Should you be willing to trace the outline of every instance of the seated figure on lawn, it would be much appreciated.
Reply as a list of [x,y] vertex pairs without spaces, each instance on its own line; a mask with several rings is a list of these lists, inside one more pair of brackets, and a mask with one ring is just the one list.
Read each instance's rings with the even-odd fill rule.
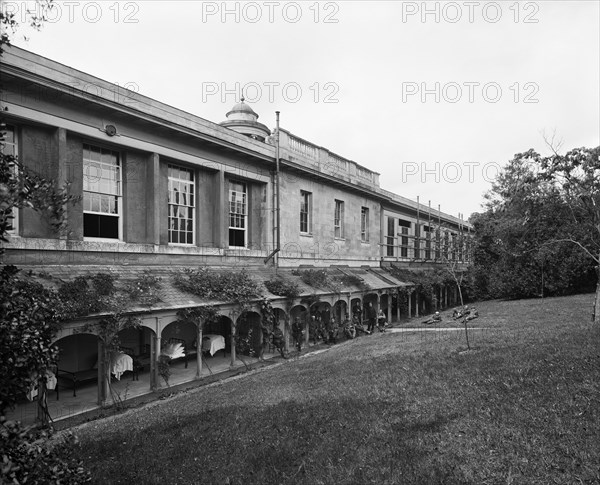
[[371,334],[371,332],[365,328],[361,321],[357,315],[353,315],[353,322],[356,332],[356,334],[363,333],[369,335]]
[[477,309],[473,307],[467,310],[467,312],[463,315],[465,316],[465,320],[468,321],[478,318],[479,315]]
[[469,321],[478,317],[478,313],[477,308],[466,305],[461,309],[454,309],[453,314],[453,318],[456,320],[463,318],[467,321]]
[[346,313],[345,319],[343,323],[343,330],[346,337],[350,339],[354,339],[356,336],[356,330],[355,326],[354,321],[351,321],[348,314]]
[[463,306],[465,307],[459,307],[454,309],[453,311],[452,318],[456,320],[457,320],[463,317],[468,310],[468,305]]
[[335,317],[332,317],[327,323],[326,329],[327,333],[327,344],[331,345],[336,343],[339,331],[339,326]]
[[433,315],[428,319],[422,322],[424,324],[431,324],[435,322],[439,322],[443,319],[442,318],[439,311],[436,311],[434,315]]

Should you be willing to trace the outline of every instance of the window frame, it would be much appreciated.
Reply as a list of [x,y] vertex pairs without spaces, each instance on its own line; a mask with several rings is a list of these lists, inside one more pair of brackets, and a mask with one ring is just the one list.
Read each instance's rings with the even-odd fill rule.
[[[123,158],[121,152],[110,147],[84,142],[82,145],[82,160],[83,188],[82,211],[84,220],[83,227],[83,236],[85,241],[119,242],[123,241]],[[117,189],[117,194],[112,194],[108,192],[102,192],[95,190],[86,190],[86,161],[92,162],[89,166],[99,162],[85,158],[85,150],[86,146],[91,152],[91,147],[100,151],[101,163],[107,165],[102,160],[102,155],[105,151],[116,155],[118,172],[118,180],[116,181]],[[85,214],[97,215],[99,216],[117,218],[117,228],[118,236],[117,238],[97,236],[85,236]],[[116,214],[112,214],[108,212],[85,210],[85,192],[92,194],[98,194],[111,196],[116,198]]]
[[[228,247],[234,249],[248,249],[248,205],[249,201],[248,194],[248,184],[242,181],[233,179],[228,179],[228,186]],[[244,209],[243,213],[231,212],[232,204],[238,204],[238,201],[232,201],[232,193],[239,193],[243,194],[243,199],[242,203]],[[242,230],[244,234],[244,246],[238,246],[232,245],[231,230],[238,231]],[[232,215],[235,217],[240,215],[243,222],[243,228],[231,225]],[[243,193],[232,189],[233,184],[240,185],[243,187]]]
[[444,231],[444,239],[443,252],[443,256],[446,261],[450,260],[450,233],[448,230]]
[[396,244],[396,221],[397,219],[391,216],[386,216],[385,225],[385,252],[387,257],[396,257],[395,251],[396,252],[395,246]]
[[415,223],[414,228],[414,241],[413,258],[414,260],[421,259],[421,249],[422,251],[421,244],[421,224],[419,224]]
[[399,251],[399,257],[408,259],[409,257],[411,247],[410,243],[411,235],[411,229],[413,224],[409,221],[403,219],[399,219],[398,223]]
[[362,243],[369,243],[369,208],[362,206],[361,209],[361,225],[360,229],[361,235],[360,233]]
[[427,260],[432,260],[432,231],[430,226],[424,226],[423,228],[425,235],[425,240],[424,255],[424,259]]
[[[168,192],[167,201],[168,207],[167,236],[168,244],[175,246],[185,246],[187,247],[196,245],[196,199],[197,195],[196,184],[196,175],[194,169],[173,163],[169,163],[167,167],[167,174]],[[171,230],[171,219],[174,218],[171,214],[171,206],[188,208],[192,210],[191,219],[192,223],[191,231]],[[174,203],[170,200],[171,192],[171,183],[176,181],[179,185],[183,184],[191,187],[191,191],[186,192],[192,205],[186,204]],[[182,231],[186,235],[191,232],[192,238],[192,242],[175,242],[171,241],[171,234],[176,232],[180,235]],[[190,180],[179,178],[171,175],[171,169],[188,172],[192,176]],[[188,220],[191,218],[184,218],[177,217],[177,221]]]
[[[300,203],[300,234],[308,236],[312,235],[312,192],[300,190],[300,194],[301,198]],[[303,226],[303,215],[305,215],[306,221],[305,220],[306,229],[304,232],[302,228]],[[302,211],[305,206],[306,210]]]
[[344,232],[344,214],[345,210],[344,205],[344,201],[336,199],[334,199],[335,203],[334,212],[334,239],[345,239]]

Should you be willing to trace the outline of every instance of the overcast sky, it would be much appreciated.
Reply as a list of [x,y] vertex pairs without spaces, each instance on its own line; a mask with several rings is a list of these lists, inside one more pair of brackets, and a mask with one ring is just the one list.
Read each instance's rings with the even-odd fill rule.
[[[215,122],[223,121],[244,87],[245,98],[268,127],[275,127],[275,110],[281,111],[281,126],[297,135],[380,173],[381,187],[421,202],[455,215],[481,211],[482,196],[500,167],[518,153],[532,148],[547,154],[543,134],[563,140],[562,150],[600,145],[600,1],[380,2],[371,1],[303,2],[202,2],[198,1],[60,2],[41,32],[20,31],[13,44]],[[18,11],[20,21],[29,2],[2,0],[3,8]]]

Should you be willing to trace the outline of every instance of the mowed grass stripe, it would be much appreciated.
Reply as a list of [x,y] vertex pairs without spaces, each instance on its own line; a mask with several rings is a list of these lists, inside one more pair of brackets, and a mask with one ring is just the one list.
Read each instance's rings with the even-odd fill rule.
[[291,361],[233,381],[183,394],[177,398],[108,420],[90,423],[76,430],[81,444],[73,451],[93,473],[96,483],[266,484],[275,483],[338,484],[454,483],[497,484],[600,483],[600,394],[599,329],[590,325],[591,294],[571,297],[509,302],[485,302],[478,305],[481,317],[471,323],[483,328],[472,340],[472,351],[466,351],[464,333],[378,334],[347,342],[321,354]]

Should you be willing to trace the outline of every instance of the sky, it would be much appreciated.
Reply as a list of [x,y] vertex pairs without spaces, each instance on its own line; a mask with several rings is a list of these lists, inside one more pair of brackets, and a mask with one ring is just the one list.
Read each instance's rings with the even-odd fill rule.
[[[490,189],[495,176],[514,155],[532,148],[545,155],[550,151],[544,139],[561,142],[561,153],[576,147],[600,145],[600,1],[575,1],[388,1],[214,2],[192,1],[108,1],[57,2],[41,32],[22,27],[12,40],[15,45],[217,123],[225,120],[225,115],[239,99],[241,92],[269,129],[275,127],[275,111],[280,111],[281,128],[379,173],[381,187],[456,216],[482,212],[483,194]],[[17,21],[26,22],[35,2],[2,1],[2,9],[17,13]]]

